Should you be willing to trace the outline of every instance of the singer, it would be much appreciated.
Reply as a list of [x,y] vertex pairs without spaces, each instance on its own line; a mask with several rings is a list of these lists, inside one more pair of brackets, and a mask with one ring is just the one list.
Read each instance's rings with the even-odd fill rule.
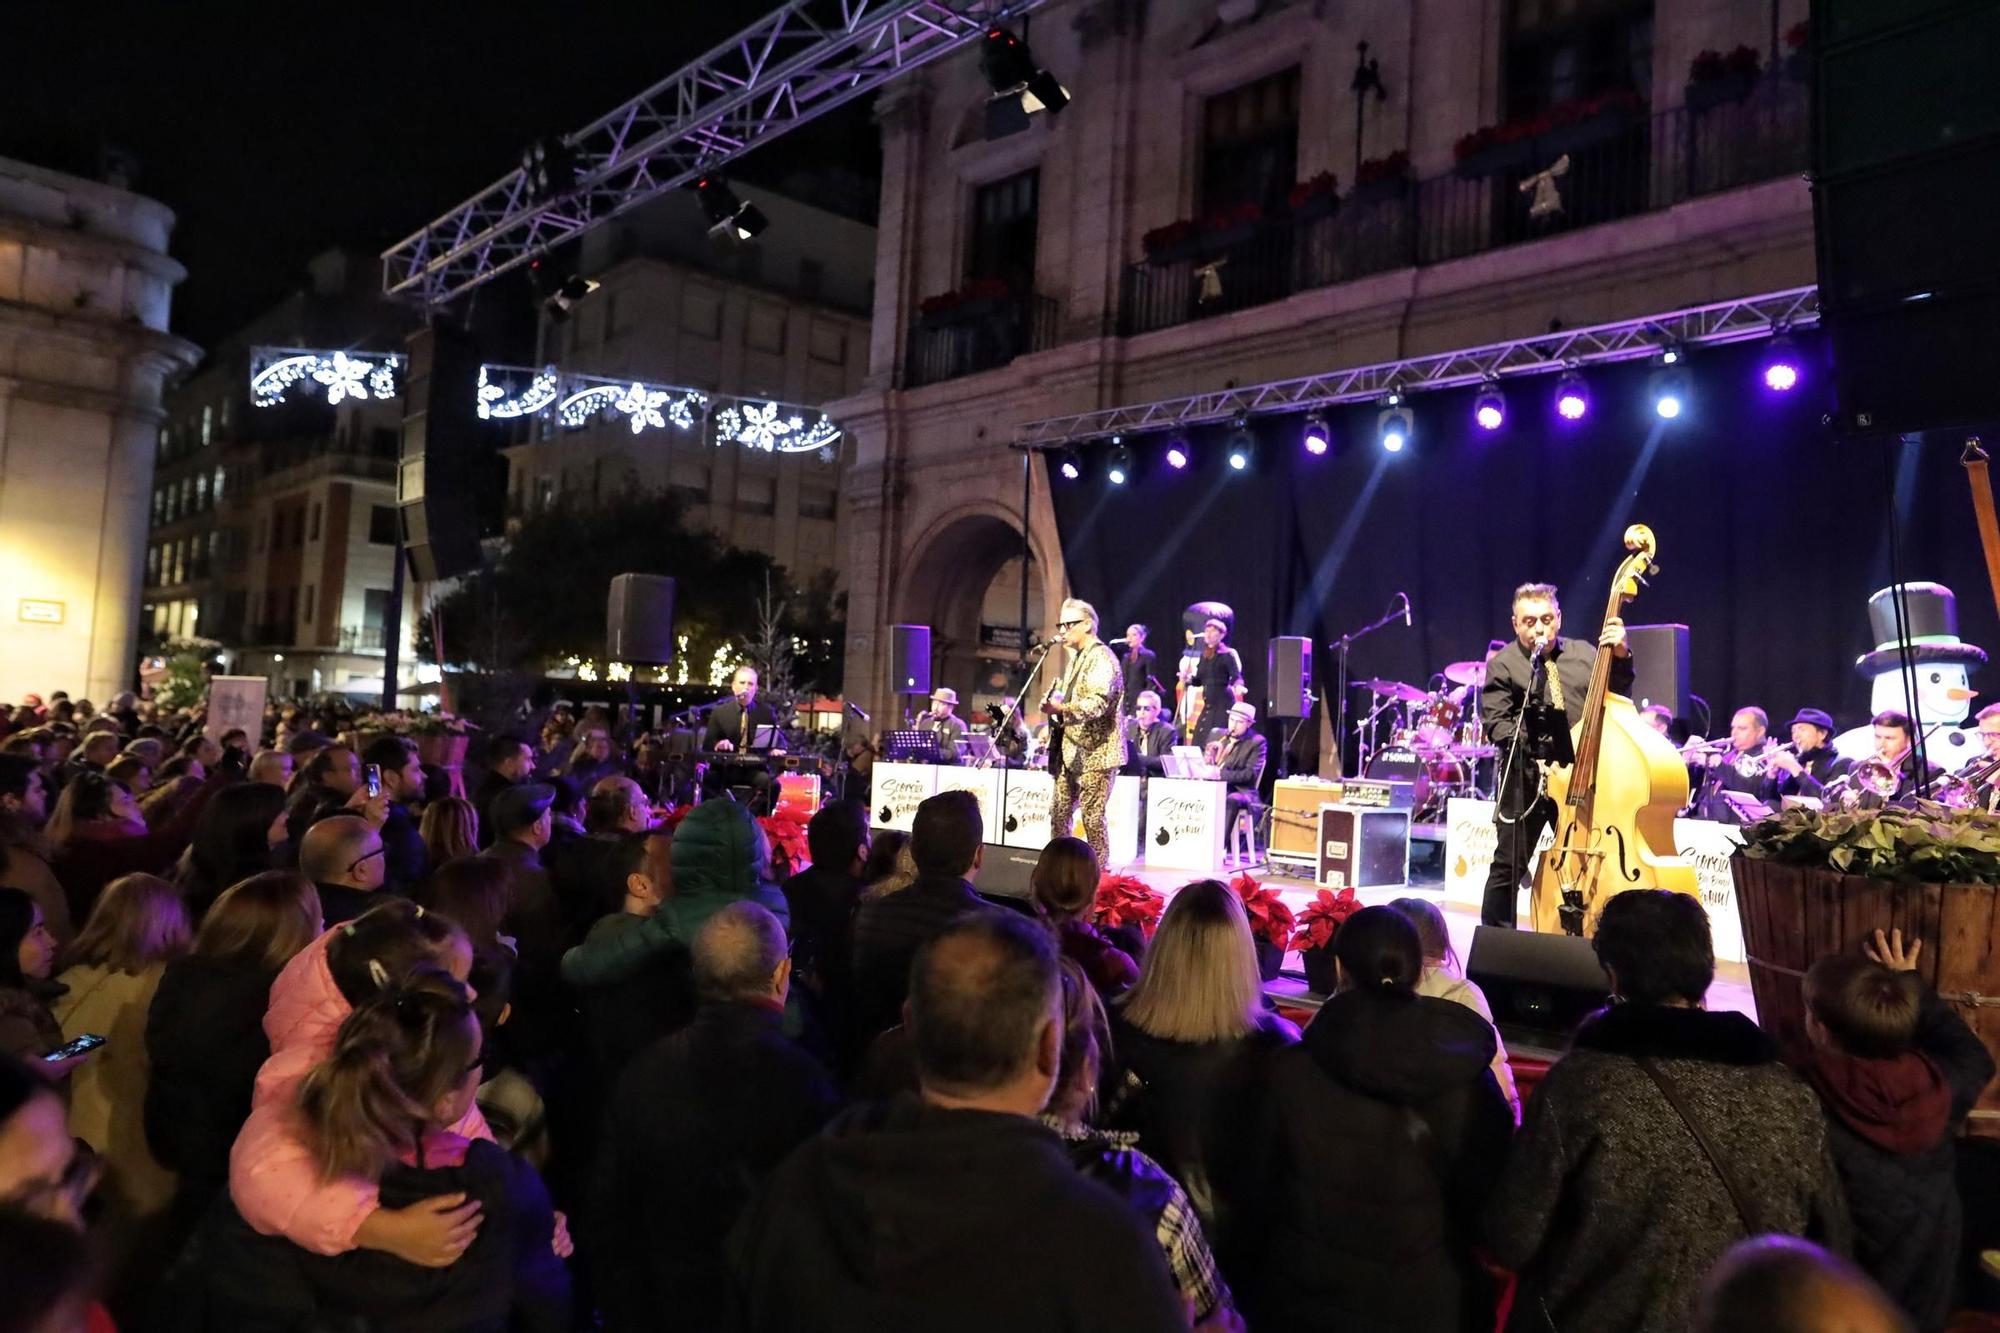
[[1240,655],[1224,641],[1230,629],[1221,619],[1211,618],[1203,623],[1201,645],[1193,667],[1192,685],[1198,693],[1199,708],[1190,743],[1203,746],[1215,735],[1226,729],[1229,708],[1247,694]]
[[[1561,609],[1554,585],[1528,582],[1515,589],[1511,608],[1515,639],[1491,658],[1479,703],[1487,734],[1500,753],[1495,825],[1496,843],[1481,913],[1483,925],[1514,927],[1518,890],[1530,869],[1538,840],[1554,819],[1554,804],[1543,792],[1541,762],[1548,759],[1522,730],[1525,713],[1532,708],[1562,714],[1550,722],[1567,730],[1581,721],[1596,658],[1596,648],[1580,640],[1563,638]],[[1598,643],[1613,650],[1609,688],[1620,695],[1629,693],[1635,675],[1621,620],[1607,620]]]
[[1127,758],[1120,708],[1123,686],[1120,664],[1110,648],[1097,637],[1098,616],[1090,604],[1070,598],[1061,604],[1058,627],[1060,640],[1071,652],[1068,666],[1058,685],[1043,699],[1043,711],[1049,720],[1051,756],[1050,765],[1054,778],[1050,825],[1055,836],[1069,835],[1080,804],[1085,839],[1095,855],[1100,870],[1109,870],[1107,807],[1113,779]]

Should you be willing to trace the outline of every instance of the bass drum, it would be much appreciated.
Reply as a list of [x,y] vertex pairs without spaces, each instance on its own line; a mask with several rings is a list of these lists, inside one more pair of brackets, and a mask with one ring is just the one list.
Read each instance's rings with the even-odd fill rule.
[[1466,790],[1470,775],[1465,763],[1452,755],[1421,755],[1405,746],[1390,746],[1377,751],[1366,766],[1364,777],[1376,781],[1406,782],[1412,784],[1412,818],[1414,823],[1423,814],[1442,809],[1445,798]]

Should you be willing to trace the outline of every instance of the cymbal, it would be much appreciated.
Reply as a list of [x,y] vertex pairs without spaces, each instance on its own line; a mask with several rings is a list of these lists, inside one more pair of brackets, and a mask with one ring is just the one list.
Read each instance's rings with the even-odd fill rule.
[[1464,661],[1449,664],[1441,671],[1445,678],[1456,684],[1475,686],[1483,686],[1487,672],[1487,664],[1482,661]]
[[1356,683],[1377,695],[1409,703],[1421,703],[1428,697],[1425,691],[1406,683],[1380,678],[1371,678]]

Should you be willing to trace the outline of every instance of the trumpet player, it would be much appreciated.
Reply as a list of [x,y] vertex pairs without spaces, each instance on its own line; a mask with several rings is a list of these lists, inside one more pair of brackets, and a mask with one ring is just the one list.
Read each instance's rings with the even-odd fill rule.
[[1723,792],[1737,792],[1768,804],[1777,797],[1777,780],[1766,759],[1768,744],[1768,714],[1759,706],[1742,707],[1732,716],[1728,745],[1707,755],[1708,769],[1695,804],[1698,817],[1736,824],[1741,820]]
[[[1875,759],[1888,766],[1897,779],[1897,785],[1887,800],[1893,803],[1913,798],[1919,790],[1919,761],[1915,749],[1914,724],[1909,715],[1896,710],[1884,710],[1871,719]],[[1926,759],[1922,761],[1922,788],[1927,791],[1934,788],[1944,770]]]
[[1820,708],[1800,708],[1789,724],[1790,746],[1773,749],[1767,756],[1771,768],[1778,774],[1777,791],[1780,796],[1801,796],[1823,800],[1828,786],[1849,772],[1852,762],[1837,753],[1829,743],[1836,729],[1831,715]]

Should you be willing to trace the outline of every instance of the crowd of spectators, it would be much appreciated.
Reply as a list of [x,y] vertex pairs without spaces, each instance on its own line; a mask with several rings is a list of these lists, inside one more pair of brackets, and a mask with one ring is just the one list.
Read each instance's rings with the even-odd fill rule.
[[810,817],[804,857],[777,864],[765,828],[727,794],[668,811],[647,786],[648,756],[595,713],[484,740],[472,780],[424,765],[410,739],[340,717],[274,708],[262,733],[208,736],[201,712],[164,716],[127,694],[103,710],[58,696],[0,710],[0,1326],[8,1329],[1067,1330],[1940,1330],[1963,1291],[1955,1141],[1995,1066],[1979,1040],[1917,976],[1917,948],[1894,935],[1822,960],[1804,979],[1811,1053],[1790,1063],[1750,1018],[1703,1007],[1715,970],[1706,914],[1693,897],[1636,890],[1608,900],[1593,938],[1613,993],[1523,1101],[1483,996],[1463,975],[1435,904],[1418,897],[1358,910],[1334,937],[1338,990],[1288,1018],[1267,997],[1241,897],[1213,879],[1178,886],[1151,936],[1093,923],[1100,866],[1074,837],[1049,843],[1022,898],[980,888],[987,833],[969,792],[925,800],[907,834],[872,830],[865,805],[831,800]]

